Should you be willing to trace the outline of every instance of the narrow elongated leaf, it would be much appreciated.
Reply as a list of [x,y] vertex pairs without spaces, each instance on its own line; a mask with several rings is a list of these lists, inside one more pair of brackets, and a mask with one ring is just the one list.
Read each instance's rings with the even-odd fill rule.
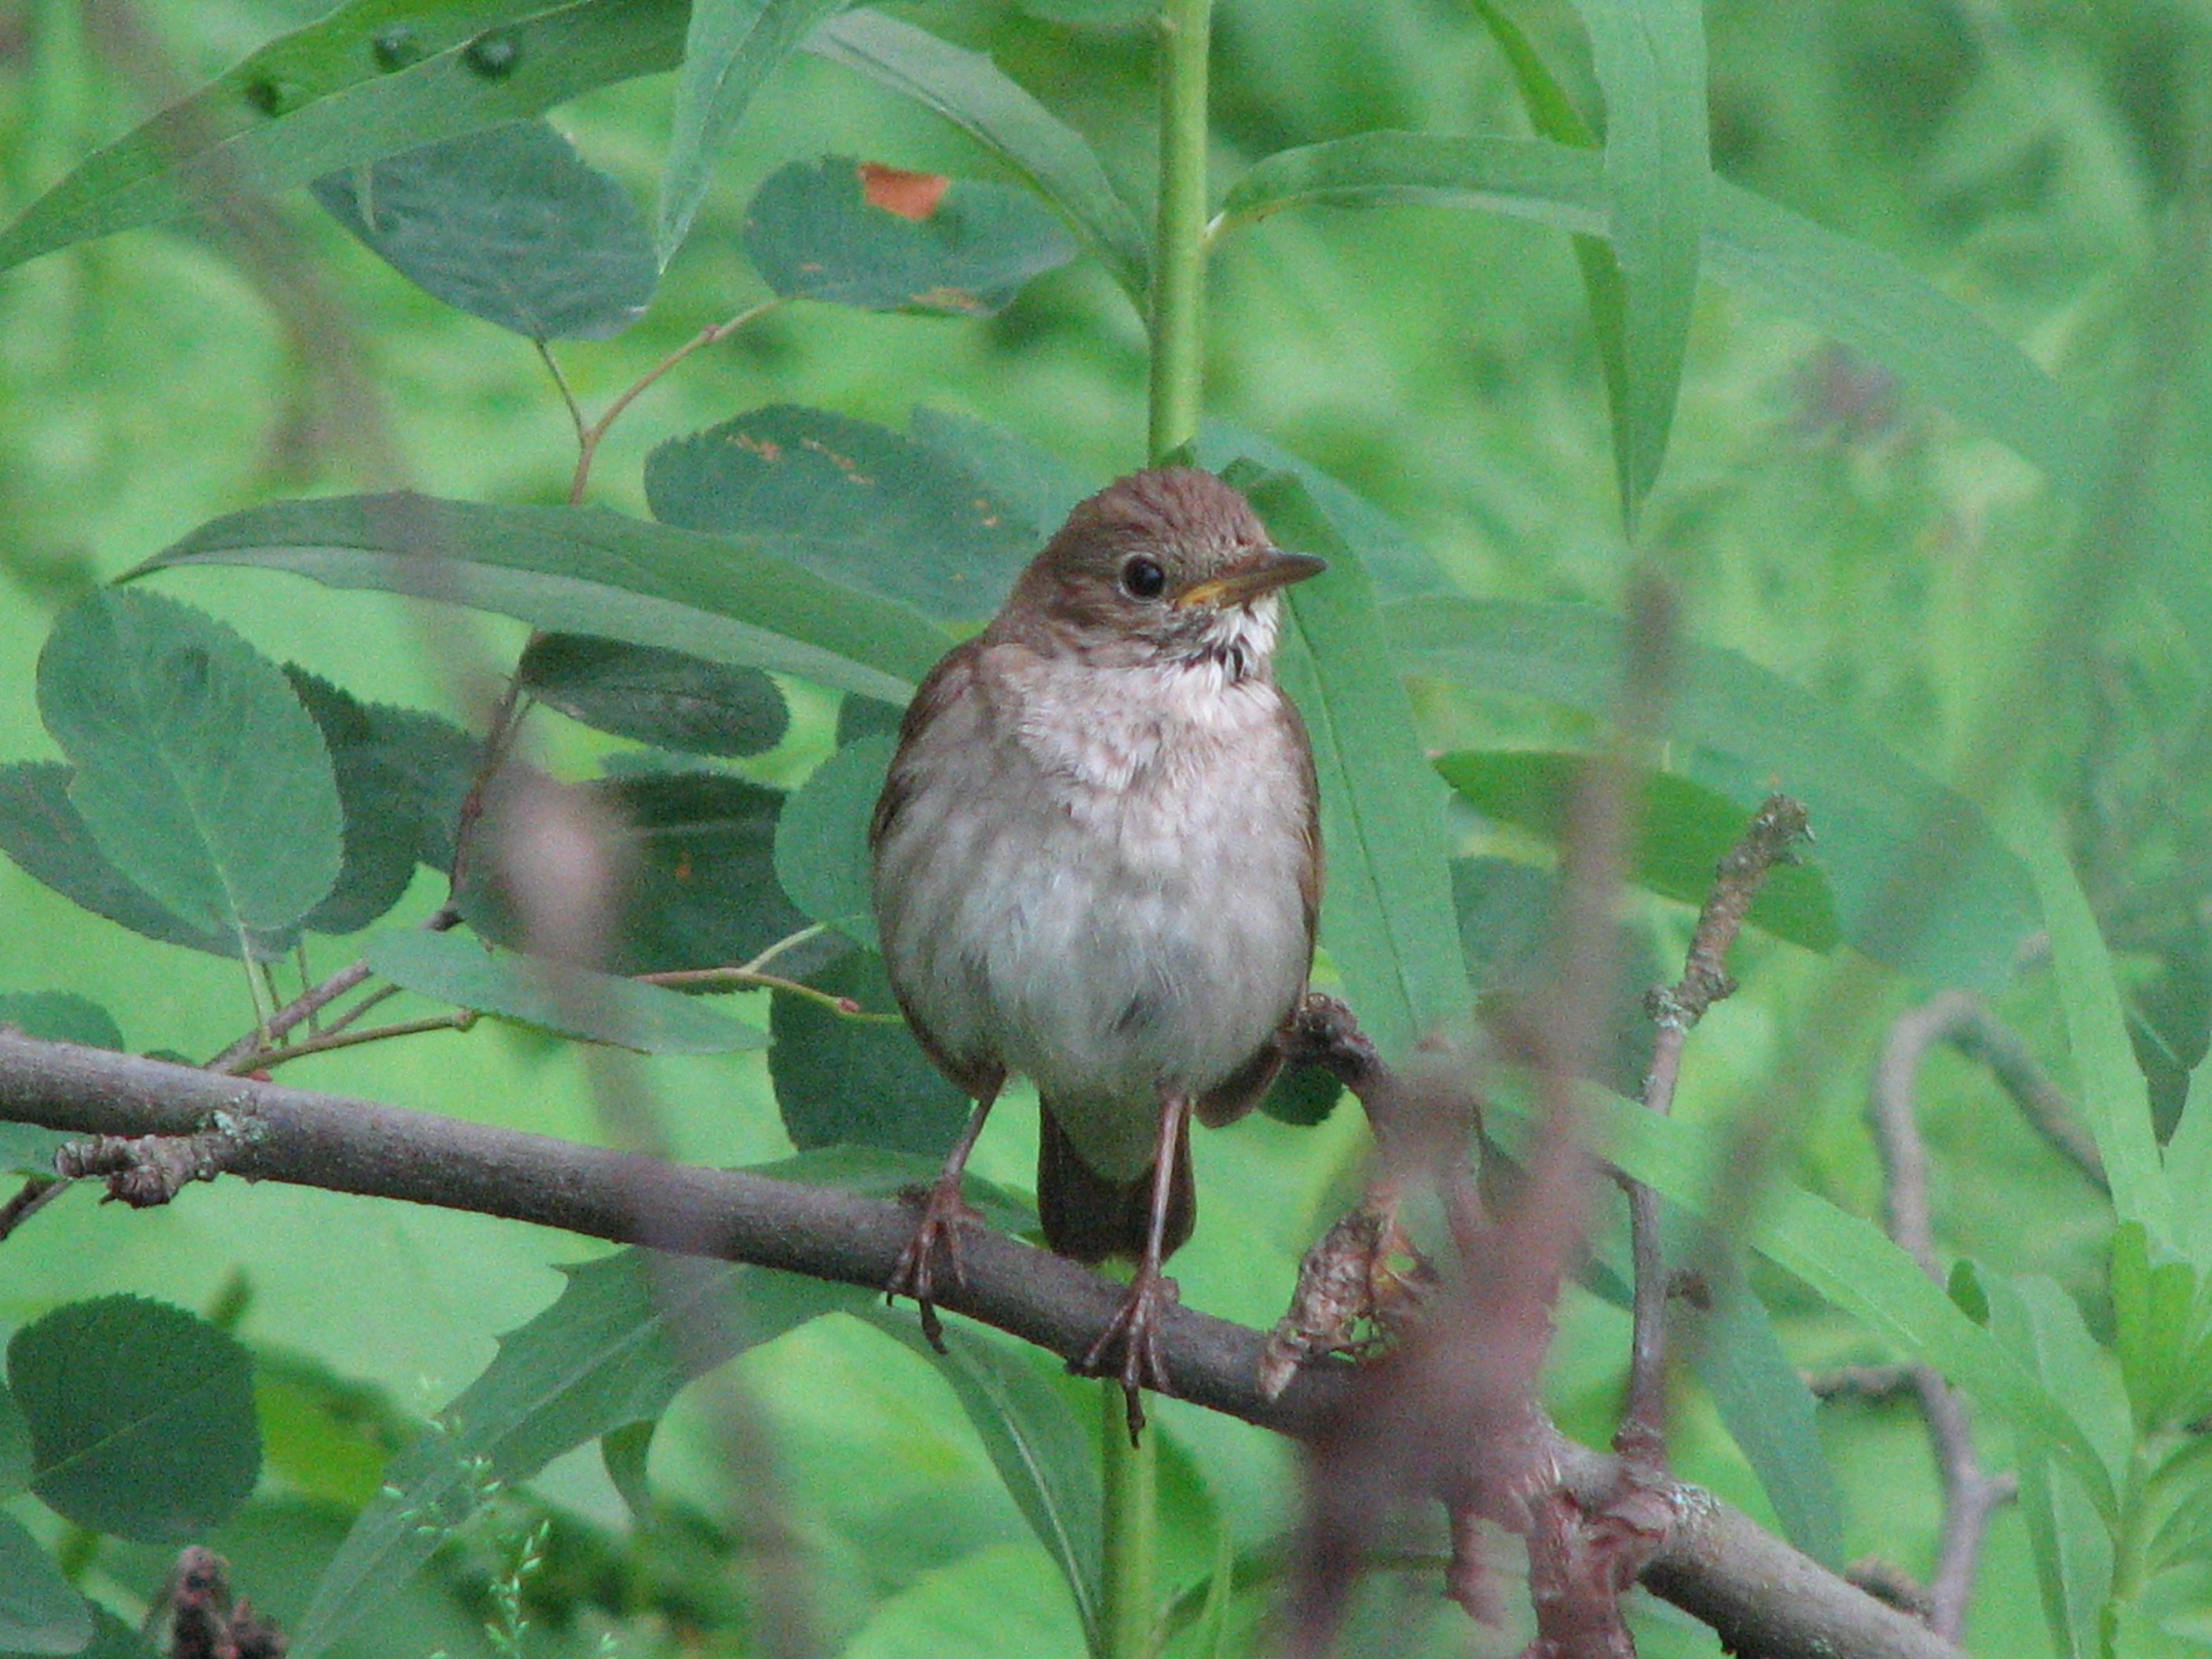
[[585,163],[569,143],[543,121],[520,121],[455,137],[321,177],[311,187],[317,200],[369,248],[428,292],[465,312],[534,340],[610,338],[644,315],[659,278],[653,246],[636,206],[617,181]]
[[669,650],[572,634],[544,634],[531,641],[517,671],[521,684],[535,699],[599,730],[668,749],[703,755],[733,757],[763,753],[781,742],[790,723],[786,701],[773,679],[757,669],[735,668]]
[[810,918],[838,929],[872,951],[877,947],[868,829],[896,745],[892,738],[877,735],[848,744],[821,765],[788,800],[778,823],[775,844],[776,872],[787,895]]
[[29,1431],[33,1450],[32,1490],[50,1506],[76,1524],[143,1543],[173,1544],[193,1539],[234,1514],[253,1490],[261,1462],[249,1355],[231,1336],[179,1310],[132,1296],[110,1296],[65,1306],[16,1332],[8,1346],[7,1378]]
[[647,459],[644,481],[651,511],[660,523],[756,544],[847,590],[857,589],[940,620],[971,621],[991,614],[1035,548],[1020,521],[957,464],[887,428],[825,410],[778,404],[755,410],[704,431],[661,444]]
[[2209,1052],[2192,1073],[2181,1115],[2163,1149],[2163,1166],[2170,1191],[2178,1195],[2173,1208],[2177,1247],[2207,1278],[2212,1278],[2212,1205],[2203,1201],[2204,1195],[2212,1193],[2212,1052]]
[[2147,1081],[2135,1058],[2109,953],[2063,850],[2054,836],[2045,835],[2033,849],[2037,883],[2051,939],[2054,971],[2066,1018],[2069,1045],[2078,1078],[2077,1108],[2095,1140],[2117,1213],[2123,1221],[2140,1222],[2156,1242],[2169,1245],[2175,1240],[2174,1202],[2161,1167]]
[[554,6],[539,0],[353,0],[319,21],[270,42],[213,82],[88,159],[0,235],[0,270],[77,242],[201,210],[210,204],[304,184],[331,171],[540,112],[593,88],[674,68],[682,55],[687,9],[682,0],[588,0]]
[[1656,478],[1663,458],[1679,387],[1696,293],[1710,170],[1702,0],[1577,0],[1607,105],[1604,160],[1608,224],[1623,289],[1623,399],[1615,412],[1615,446],[1623,477],[1625,508],[1632,533],[1641,501]]
[[[803,1151],[846,1144],[943,1158],[970,1115],[971,1101],[933,1066],[906,1025],[898,1020],[855,1019],[830,1011],[815,1001],[780,990],[773,993],[769,1069],[782,1121],[794,1145]],[[894,1014],[897,1008],[879,957],[855,951],[811,977],[811,983],[825,994],[852,998],[871,1016]]]
[[[1808,805],[1843,938],[1875,959],[1940,983],[1987,988],[2010,975],[2021,942],[2040,920],[2029,871],[1997,841],[1976,808],[1804,691],[1731,652],[1689,643],[1680,649],[1679,687],[1666,712],[1667,735],[1691,748],[1677,762],[1688,776],[1723,793],[1748,799],[1778,786]],[[1603,718],[1618,694],[1622,622],[1596,607],[1436,598],[1384,607],[1400,670],[1515,696],[1538,696]]]
[[[1644,777],[1632,879],[1663,896],[1697,905],[1710,894],[1718,861],[1743,833],[1757,805],[1737,803],[1673,773],[1650,773]],[[1575,779],[1586,760],[1578,755],[1529,751],[1459,752],[1437,757],[1436,769],[1454,790],[1489,816],[1559,844],[1564,837]],[[1748,915],[1751,922],[1806,948],[1826,952],[1840,941],[1827,881],[1816,866],[1785,866],[1774,869]]]
[[[1880,251],[1831,231],[1717,178],[1705,208],[1703,267],[1718,281],[1791,313],[1876,361],[1967,423],[1984,430],[2044,471],[2056,489],[2078,500],[2086,494],[2106,444],[2082,410],[2040,368],[1972,312]],[[1577,234],[1606,234],[1605,179],[1600,158],[1585,151],[1540,140],[1376,132],[1279,153],[1257,164],[1231,185],[1221,211],[1224,225],[1249,222],[1301,203],[1428,202],[1524,218]]]
[[932,1362],[951,1387],[1017,1507],[1067,1583],[1084,1628],[1095,1647],[1100,1638],[1103,1598],[1102,1497],[1097,1460],[1090,1427],[1071,1411],[1065,1398],[1040,1376],[1028,1358],[987,1334],[948,1329],[944,1352],[934,1350],[911,1319],[877,1306],[867,1314],[870,1322]]
[[751,538],[702,537],[592,508],[489,507],[405,494],[281,502],[212,520],[131,574],[204,563],[287,569],[334,586],[397,592],[498,611],[549,630],[581,632],[687,653],[714,661],[786,671],[832,687],[900,702],[952,641],[911,611],[832,583],[773,556]]
[[766,1270],[631,1250],[565,1270],[569,1282],[551,1308],[501,1340],[495,1360],[387,1469],[384,1491],[362,1515],[320,1582],[290,1648],[296,1659],[310,1659],[378,1615],[461,1523],[501,1486],[532,1477],[556,1456],[625,1425],[657,1419],[685,1383],[738,1354],[828,1311],[863,1306],[868,1293]]
[[1464,1013],[1470,998],[1457,940],[1443,829],[1445,792],[1418,747],[1408,697],[1394,666],[1364,571],[1348,545],[1294,477],[1231,470],[1231,481],[1243,488],[1279,544],[1331,559],[1331,571],[1288,593],[1279,661],[1284,684],[1305,715],[1320,780],[1328,873],[1321,932],[1364,1028],[1387,1055],[1404,1056],[1416,1042]]
[[692,0],[682,68],[678,75],[668,155],[662,178],[658,244],[659,262],[665,264],[686,239],[714,172],[752,99],[764,83],[823,20],[841,9],[846,0]]
[[1067,231],[1034,195],[1016,186],[904,171],[847,157],[788,163],[763,183],[746,211],[744,245],[756,269],[775,294],[871,310],[989,316],[1003,309],[1034,276],[1068,263],[1078,251]]
[[70,1655],[79,1653],[94,1638],[92,1608],[70,1584],[57,1562],[14,1516],[0,1512],[0,1654]]
[[283,674],[233,630],[205,615],[157,593],[101,590],[59,617],[39,662],[39,702],[46,726],[78,769],[69,794],[100,849],[132,882],[194,928],[263,942],[294,927],[329,893],[342,864],[342,813],[330,757],[318,729]]
[[763,1033],[690,997],[657,987],[567,964],[536,961],[492,950],[465,935],[413,930],[380,933],[368,942],[364,954],[374,971],[412,991],[464,1008],[490,1013],[562,1035],[653,1054],[722,1053],[767,1046]]
[[866,8],[846,13],[815,33],[806,49],[860,72],[930,108],[964,131],[1054,205],[1141,311],[1149,286],[1147,240],[1136,214],[1119,195],[1088,143],[1005,75],[984,55],[955,47],[910,24]]
[[1199,465],[1222,472],[1241,457],[1269,470],[1293,474],[1358,556],[1380,599],[1398,599],[1425,592],[1457,591],[1407,527],[1328,473],[1261,434],[1227,421],[1210,420],[1202,425],[1197,445]]

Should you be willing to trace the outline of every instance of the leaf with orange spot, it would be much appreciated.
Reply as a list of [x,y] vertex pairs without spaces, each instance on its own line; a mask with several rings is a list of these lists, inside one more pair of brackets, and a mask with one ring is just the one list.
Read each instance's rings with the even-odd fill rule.
[[866,161],[858,168],[865,199],[870,205],[915,222],[928,220],[936,213],[951,182],[945,175],[912,171]]

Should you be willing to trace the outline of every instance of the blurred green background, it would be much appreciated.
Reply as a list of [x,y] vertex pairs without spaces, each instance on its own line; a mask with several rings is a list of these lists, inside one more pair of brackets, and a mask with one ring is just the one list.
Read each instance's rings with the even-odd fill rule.
[[[574,461],[568,417],[529,347],[415,291],[295,193],[237,226],[130,233],[0,276],[0,759],[52,757],[31,694],[37,653],[55,610],[218,514],[278,496],[397,486],[493,502],[558,502]],[[2129,410],[2157,295],[2151,258],[2208,129],[2197,7],[2132,0],[2088,7],[1981,0],[1717,0],[1708,9],[1717,171],[1894,256],[2016,339],[2103,417]],[[566,1459],[508,1518],[448,1550],[400,1630],[355,1652],[483,1651],[483,1599],[541,1501],[560,1516],[529,1644],[580,1653],[610,1631],[623,1652],[741,1651],[761,1572],[788,1570],[828,1651],[1074,1654],[1081,1638],[1060,1589],[942,1384],[921,1361],[857,1323],[831,1319],[774,1344],[688,1399],[655,1446],[653,1471],[684,1517],[637,1540],[595,1458]],[[2072,526],[2029,467],[1795,322],[1708,285],[1646,546],[1682,582],[1687,629],[1823,695],[1927,770],[1992,792],[1969,746],[2034,630]],[[1619,601],[1624,556],[1598,368],[1566,242],[1542,228],[1412,207],[1285,214],[1229,240],[1213,268],[1207,407],[1326,467],[1398,517],[1452,582],[1475,594]],[[110,1288],[226,1312],[246,1339],[427,1413],[471,1379],[588,1245],[469,1218],[229,1182],[143,1215],[74,1194],[0,1249],[0,1326]],[[901,427],[916,404],[976,414],[1025,434],[1099,482],[1141,461],[1145,364],[1140,323],[1097,268],[1077,264],[981,325],[796,306],[688,365],[641,400],[600,455],[594,498],[635,512],[647,447],[764,403],[799,401]],[[2017,763],[2066,814],[2110,937],[2129,953],[2141,1048],[2168,1104],[2204,1046],[2206,691],[2188,613],[2142,586],[2086,648],[2098,670]],[[1219,0],[1215,67],[1216,180],[1279,147],[1379,127],[1522,132],[1513,86],[1469,8],[1435,0]],[[0,217],[10,217],[87,152],[319,8],[267,0],[29,0],[0,9]],[[559,354],[591,410],[691,334],[760,297],[736,235],[751,186],[784,161],[832,150],[955,173],[990,170],[957,132],[840,70],[802,56],[764,94],[648,319],[621,339]],[[1694,1037],[1682,1109],[1720,1113],[1784,1075],[1798,1178],[1852,1209],[1875,1213],[1879,1180],[1863,1116],[1873,1025],[1808,1052],[1830,981],[1822,963],[1754,936],[1736,964],[1747,988]],[[521,629],[254,573],[198,571],[161,584],[361,696],[477,714]],[[2099,1205],[1966,1061],[1939,1054],[1925,1085],[1940,1235],[1950,1247],[2096,1295]],[[1266,1325],[1357,1171],[1362,1133],[1344,1112],[1311,1132],[1256,1120],[1199,1142],[1203,1223],[1176,1270],[1193,1305]],[[0,990],[70,988],[118,1012],[131,1047],[210,1055],[252,1020],[239,969],[126,935],[0,863]],[[1114,7],[1043,1],[901,8],[938,33],[981,48],[1088,136],[1139,195],[1151,167],[1150,46],[1142,31],[1077,27]],[[491,1023],[302,1064],[286,1080],[563,1135],[606,1138],[572,1054]],[[1173,1562],[1194,1575],[1210,1563],[1217,1513],[1242,1548],[1279,1534],[1295,1514],[1295,1470],[1268,1437],[1164,1401]],[[1927,1571],[1938,1510],[1921,1429],[1904,1403],[1825,1407],[1826,1441],[1852,1499],[1847,1549]],[[759,1162],[787,1150],[757,1057],[644,1060],[669,1150],[708,1163]],[[313,1452],[274,1470],[226,1547],[255,1601],[288,1614],[343,1527],[345,1493],[318,1487]],[[586,155],[650,201],[669,112],[666,78],[616,87],[556,112]],[[1626,1318],[1580,1291],[1565,1306],[1550,1394],[1570,1429],[1607,1433],[1624,1365]],[[1969,1637],[1990,1654],[2047,1650],[2024,1538],[2009,1514],[1999,1518]],[[1375,1650],[1463,1650],[1472,1627],[1413,1577],[1376,1590],[1363,1631]],[[1531,706],[1436,698],[1425,709],[1440,744],[1577,740],[1578,723]],[[1806,1366],[1886,1357],[1800,1289],[1765,1285]],[[1750,1474],[1686,1384],[1681,1470],[1768,1516]],[[1595,112],[1581,33],[1565,0],[1532,0],[1515,12]],[[793,736],[752,769],[788,783],[829,750],[831,700],[799,688]],[[983,1142],[979,1172],[1026,1187],[1035,1127],[1018,1104]],[[152,1583],[152,1557],[118,1552],[87,1583],[124,1605]],[[1678,1614],[1640,1602],[1648,1652],[1716,1650]],[[2002,1003],[2048,1058],[2058,1048],[2046,996],[2032,980]],[[605,745],[548,717],[543,758],[580,772]],[[1670,956],[1686,937],[1688,912],[1650,900],[1640,919]],[[742,1480],[731,1470],[730,1421],[762,1431]],[[1468,823],[1466,851],[1532,852]],[[315,939],[313,968],[342,966],[346,942]],[[1480,1652],[1515,1650],[1511,1630],[1474,1635]]]

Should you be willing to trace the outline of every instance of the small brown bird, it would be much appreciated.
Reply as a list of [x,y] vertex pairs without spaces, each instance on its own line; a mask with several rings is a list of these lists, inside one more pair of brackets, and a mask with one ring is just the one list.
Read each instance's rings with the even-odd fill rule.
[[1281,1065],[1274,1036],[1305,994],[1322,882],[1316,777],[1305,726],[1272,678],[1280,588],[1323,570],[1321,559],[1276,550],[1245,499],[1208,472],[1170,468],[1128,476],[1077,507],[982,634],[947,653],[913,699],[871,830],[876,910],[889,978],[915,1033],[938,1066],[976,1102],[888,1289],[915,1298],[933,1341],[939,1338],[932,1291],[940,1250],[957,1283],[961,1229],[981,1219],[960,1196],[963,1166],[1007,1076],[1029,1075],[1043,1104],[1037,1190],[1046,1243],[1087,1264],[1121,1255],[1137,1262],[1126,1302],[1079,1368],[1121,1378],[1133,1437],[1143,1423],[1139,1389],[1165,1384],[1157,1328],[1176,1291],[1161,1269],[1195,1221],[1188,1122],[1229,1123],[1256,1104]]

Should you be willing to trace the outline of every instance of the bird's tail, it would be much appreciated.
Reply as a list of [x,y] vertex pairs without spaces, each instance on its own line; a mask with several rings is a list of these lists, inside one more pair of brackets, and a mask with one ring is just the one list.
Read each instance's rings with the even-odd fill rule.
[[[1142,1255],[1148,1239],[1155,1164],[1149,1164],[1133,1182],[1117,1182],[1097,1174],[1081,1157],[1047,1105],[1042,1111],[1037,1196],[1045,1242],[1054,1253],[1091,1265],[1115,1255],[1134,1260]],[[1191,1161],[1188,1118],[1185,1117],[1176,1148],[1164,1240],[1163,1260],[1188,1239],[1195,1222],[1195,1192]]]

